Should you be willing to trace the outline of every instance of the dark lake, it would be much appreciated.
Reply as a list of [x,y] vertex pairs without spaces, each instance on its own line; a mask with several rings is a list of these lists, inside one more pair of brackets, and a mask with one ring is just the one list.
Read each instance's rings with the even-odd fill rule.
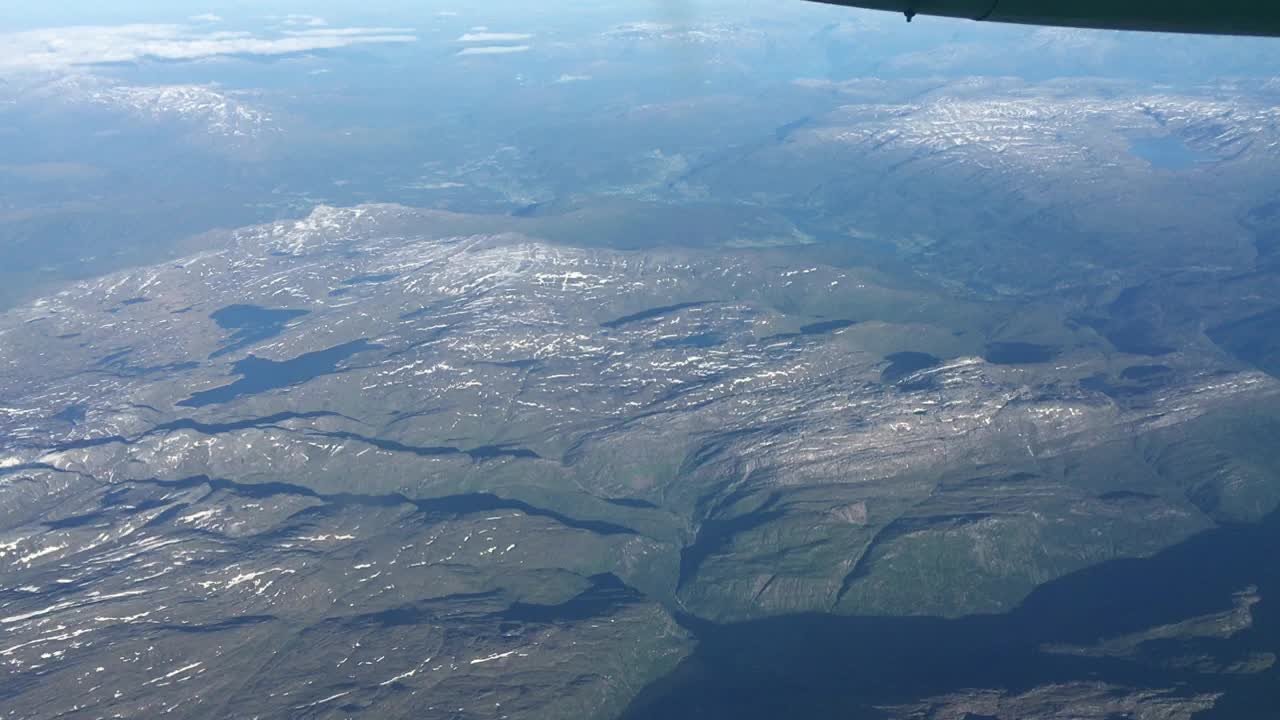
[[253,344],[276,336],[282,332],[290,322],[309,313],[309,311],[294,309],[277,309],[245,304],[234,304],[211,313],[210,318],[222,329],[232,331],[226,345],[210,355],[211,359],[230,353]]
[[1272,560],[1280,541],[1280,516],[1274,514],[1261,524],[1210,530],[1151,558],[1113,561],[1040,586],[1020,607],[1006,614],[947,619],[928,617],[840,617],[810,614],[723,625],[685,619],[699,640],[698,649],[667,677],[644,690],[624,717],[673,719],[876,718],[885,716],[877,707],[972,688],[1000,688],[1017,692],[1050,683],[1099,681],[1134,687],[1176,688],[1188,694],[1229,691],[1214,710],[1196,719],[1267,718],[1280,704],[1280,671],[1275,667],[1257,674],[1203,673],[1193,669],[1115,658],[1096,658],[1044,653],[1040,647],[1050,643],[1092,644],[1100,640],[1231,608],[1233,593],[1255,584],[1264,600],[1253,607],[1254,625],[1231,638],[1156,643],[1149,650],[1158,657],[1203,656],[1222,666],[1251,652],[1275,652],[1280,646],[1280,619],[1275,593],[1280,592],[1280,565]]
[[1273,310],[1212,328],[1206,333],[1213,342],[1244,362],[1251,364],[1274,376],[1280,377],[1280,310]]
[[841,319],[819,321],[801,326],[798,331],[774,334],[760,338],[760,342],[768,344],[782,340],[786,340],[808,336],[819,336],[845,329],[858,324],[857,320]]
[[588,578],[591,584],[587,590],[565,602],[554,605],[540,605],[517,602],[502,614],[505,620],[542,623],[587,620],[609,612],[619,606],[645,600],[642,595],[625,584],[612,573],[596,574]]
[[1189,147],[1180,139],[1174,136],[1135,138],[1130,141],[1130,150],[1132,154],[1145,161],[1154,168],[1165,170],[1184,170],[1212,160],[1212,156],[1197,151]]
[[697,302],[688,302],[656,307],[623,316],[610,321],[602,322],[600,326],[612,329],[629,324],[658,318],[686,309],[701,307],[710,304],[707,300]]
[[824,334],[847,328],[857,324],[857,321],[845,319],[837,319],[812,323],[802,326],[799,331],[803,335],[815,335]]
[[885,358],[891,363],[882,371],[881,378],[883,382],[890,383],[922,370],[937,366],[942,360],[930,354],[919,352],[905,351],[891,354]]
[[241,378],[227,385],[195,393],[188,399],[178,402],[177,406],[200,407],[228,402],[242,396],[250,395],[299,384],[320,376],[336,372],[340,363],[357,353],[382,347],[361,339],[323,350],[307,353],[288,360],[278,361],[249,356],[233,364],[232,372]]

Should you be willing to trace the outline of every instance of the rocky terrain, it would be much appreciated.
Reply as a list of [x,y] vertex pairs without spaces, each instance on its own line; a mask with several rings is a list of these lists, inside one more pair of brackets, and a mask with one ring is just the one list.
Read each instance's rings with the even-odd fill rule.
[[692,638],[675,613],[720,621],[817,611],[856,615],[956,615],[1009,610],[1043,582],[1113,558],[1147,556],[1221,522],[1258,519],[1276,505],[1278,489],[1266,471],[1273,448],[1248,439],[1268,431],[1277,382],[1267,374],[1189,351],[1159,359],[1117,353],[1085,325],[1053,347],[996,330],[1020,309],[849,266],[795,265],[774,250],[731,255],[683,249],[630,252],[556,245],[536,236],[537,222],[368,206],[318,209],[306,219],[238,230],[202,254],[85,283],[7,314],[0,329],[3,442],[3,653],[9,706],[40,717],[65,712],[220,715],[250,707],[267,714],[432,711],[459,717],[609,715],[690,652]]
[[1188,68],[1179,38],[1119,44],[1112,35],[994,29],[1005,42],[916,23],[922,34],[895,40],[872,20],[767,19],[775,3],[732,3],[698,18],[635,19],[611,7],[575,19],[437,14],[421,28],[330,27],[320,17],[276,16],[272,32],[221,30],[222,18],[118,29],[128,55],[111,67],[77,50],[102,28],[19,33],[0,86],[0,464],[0,717],[778,718],[1237,718],[1279,704],[1274,613],[1280,414],[1279,87],[1258,73],[1249,40],[1211,50],[1219,71]]

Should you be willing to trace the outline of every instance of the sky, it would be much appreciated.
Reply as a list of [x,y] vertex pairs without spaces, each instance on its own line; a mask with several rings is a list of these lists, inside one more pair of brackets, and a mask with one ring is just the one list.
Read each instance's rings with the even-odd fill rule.
[[1083,74],[1108,77],[1215,82],[1236,75],[1280,74],[1276,41],[1268,39],[1211,38],[1001,26],[937,18],[920,18],[908,27],[899,16],[795,0],[553,0],[537,3],[509,0],[486,0],[482,4],[445,0],[355,3],[332,0],[232,0],[170,3],[148,0],[109,2],[73,1],[29,4],[0,14],[0,71],[54,70],[148,59],[187,61],[225,55],[275,56],[359,46],[419,43],[429,45],[456,41],[456,25],[485,27],[472,34],[505,39],[497,51],[478,45],[463,50],[465,55],[520,54],[539,47],[523,37],[537,33],[539,41],[571,38],[579,28],[599,28],[625,20],[647,20],[670,24],[695,24],[711,19],[748,25],[781,22],[811,27],[814,32],[846,34],[848,51],[893,58],[894,65],[883,70],[985,75],[1014,73],[1028,78]]

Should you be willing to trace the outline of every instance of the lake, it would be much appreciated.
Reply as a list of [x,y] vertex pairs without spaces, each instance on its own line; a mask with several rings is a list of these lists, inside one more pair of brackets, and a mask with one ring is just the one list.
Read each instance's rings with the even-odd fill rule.
[[1280,543],[1280,515],[1273,514],[1262,524],[1213,529],[1149,558],[1112,561],[1042,585],[1011,613],[948,619],[932,617],[844,617],[809,614],[722,625],[686,618],[682,620],[698,637],[699,647],[673,673],[644,690],[624,716],[631,719],[877,718],[885,715],[877,707],[975,688],[1002,688],[1017,692],[1053,683],[1104,682],[1134,687],[1177,688],[1188,695],[1230,690],[1215,709],[1196,718],[1216,719],[1268,717],[1280,704],[1280,669],[1273,667],[1257,674],[1201,673],[1190,666],[1172,667],[1111,657],[1091,657],[1043,652],[1044,644],[1085,644],[1232,608],[1234,593],[1253,585],[1264,600],[1253,607],[1254,625],[1228,639],[1203,638],[1187,643],[1165,641],[1143,645],[1144,651],[1173,658],[1186,654],[1209,657],[1222,666],[1253,652],[1273,652],[1280,648],[1280,614],[1272,597],[1280,590],[1280,566],[1271,558]]

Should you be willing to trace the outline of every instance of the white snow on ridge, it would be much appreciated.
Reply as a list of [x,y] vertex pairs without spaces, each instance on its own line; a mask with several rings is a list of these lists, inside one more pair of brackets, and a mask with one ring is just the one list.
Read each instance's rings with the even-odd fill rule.
[[40,558],[60,551],[67,548],[67,544],[50,546],[18,558],[14,561],[19,564],[28,564],[33,561]]
[[209,134],[240,137],[258,136],[272,128],[271,116],[209,86],[199,85],[167,85],[163,86],[115,86],[94,92],[88,97],[92,102],[121,109],[154,119],[172,118],[204,124]]
[[292,709],[298,710],[310,708],[325,704],[349,695],[355,691],[349,690],[329,696],[317,701],[307,704],[296,706]]
[[516,654],[519,650],[512,650],[502,653],[497,653],[486,657],[473,659],[468,663],[471,665],[482,664],[497,660],[506,658]]
[[144,683],[144,685],[150,685],[176,676],[197,668],[204,664],[201,660],[185,666],[172,671],[167,674]]
[[185,524],[196,523],[211,517],[217,514],[217,509],[208,509],[188,514],[176,519],[176,522]]

